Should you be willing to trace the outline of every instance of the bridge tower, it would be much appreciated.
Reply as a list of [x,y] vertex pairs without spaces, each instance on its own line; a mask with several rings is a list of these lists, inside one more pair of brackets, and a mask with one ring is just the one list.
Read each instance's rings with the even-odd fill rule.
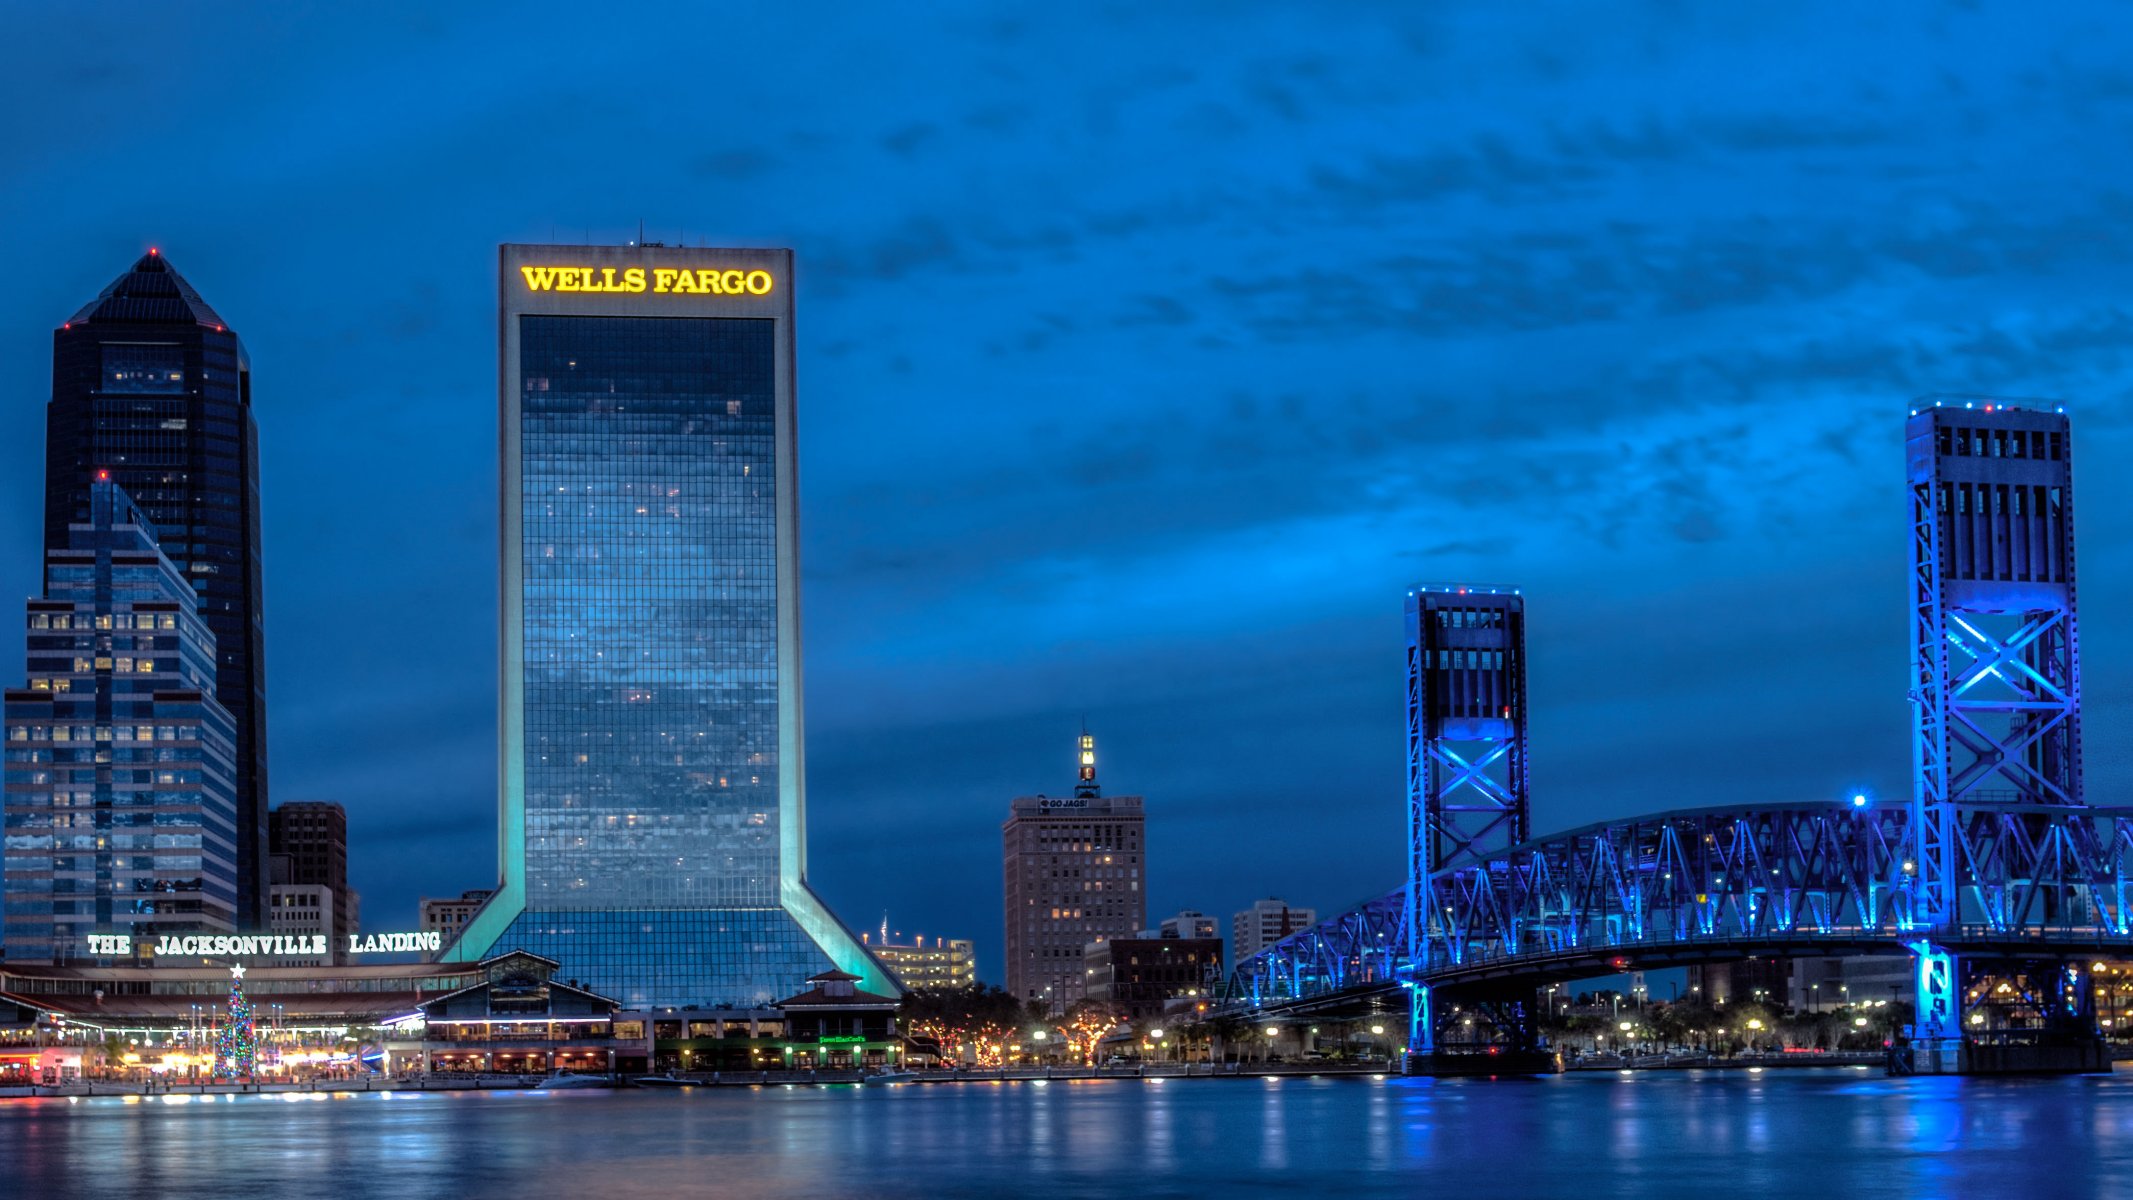
[[1970,397],[1922,400],[1908,420],[1906,448],[1911,500],[1913,758],[1912,843],[1897,890],[1908,897],[1918,971],[1915,1040],[1921,1070],[1958,1071],[1962,971],[1932,935],[1964,923],[1958,847],[1962,804],[2082,806],[2080,690],[2069,420],[2055,404]]
[[[1523,597],[1515,587],[1419,585],[1409,592],[1406,604],[1407,652],[1408,909],[1406,917],[1411,965],[1423,962],[1428,878],[1435,871],[1481,862],[1529,837],[1528,750]],[[1434,1047],[1428,991],[1418,987],[1411,993],[1410,1052],[1429,1053]]]

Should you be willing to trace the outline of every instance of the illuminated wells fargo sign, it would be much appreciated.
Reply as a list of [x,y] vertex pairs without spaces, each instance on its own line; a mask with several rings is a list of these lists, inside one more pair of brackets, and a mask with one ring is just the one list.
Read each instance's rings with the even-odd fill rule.
[[766,270],[611,267],[523,266],[519,268],[530,292],[719,295],[769,295],[774,289],[774,277]]

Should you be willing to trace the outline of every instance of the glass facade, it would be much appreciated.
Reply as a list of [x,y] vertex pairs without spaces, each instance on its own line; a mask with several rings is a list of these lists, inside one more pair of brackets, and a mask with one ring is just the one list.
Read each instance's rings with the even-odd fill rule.
[[70,527],[68,542],[48,552],[44,597],[28,602],[26,687],[5,693],[4,948],[9,962],[91,962],[88,934],[130,934],[137,946],[162,934],[234,931],[237,903],[234,722],[213,696],[216,645],[184,576],[155,546],[148,519],[114,483],[98,482],[88,489],[85,520]]
[[[832,968],[877,967],[809,893],[801,876],[797,762],[797,679],[787,677],[796,609],[780,587],[790,568],[790,373],[789,310],[761,304],[761,315],[705,313],[711,302],[646,314],[641,305],[561,301],[557,311],[515,311],[507,266],[505,328],[505,639],[503,884],[449,954],[465,958],[523,949],[563,963],[561,974],[628,1006],[763,1006],[805,990],[807,977]],[[664,265],[656,249],[582,248],[621,269]]]
[[264,925],[259,906],[265,888],[267,787],[257,437],[251,412],[249,360],[235,332],[161,256],[151,251],[54,333],[53,390],[47,413],[44,545],[49,550],[67,545],[70,527],[87,516],[89,482],[100,469],[121,485],[153,523],[155,540],[197,592],[199,612],[213,632],[216,650],[214,695],[234,721],[239,918],[246,929]]

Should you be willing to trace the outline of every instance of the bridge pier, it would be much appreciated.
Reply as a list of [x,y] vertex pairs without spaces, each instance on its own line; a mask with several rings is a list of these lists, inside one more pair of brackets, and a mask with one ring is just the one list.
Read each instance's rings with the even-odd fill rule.
[[[1922,940],[1908,943],[1916,962],[1915,1018],[1906,1035],[1890,1048],[1889,1073],[1904,1075],[1979,1075],[2108,1073],[2113,1069],[2108,1049],[2097,1024],[2092,980],[2087,961],[2033,960],[1969,964],[1946,948]],[[1965,965],[1975,971],[1989,965],[2010,976],[2020,976],[2042,1015],[2037,1027],[1991,1029],[1963,1024]]]
[[1488,1030],[1481,1039],[1444,1044],[1436,1038],[1433,989],[1425,985],[1410,986],[1411,1008],[1409,1047],[1402,1060],[1402,1074],[1437,1077],[1501,1077],[1560,1073],[1563,1068],[1559,1054],[1544,1045],[1535,1022],[1530,991],[1516,990],[1479,999],[1471,1010]]

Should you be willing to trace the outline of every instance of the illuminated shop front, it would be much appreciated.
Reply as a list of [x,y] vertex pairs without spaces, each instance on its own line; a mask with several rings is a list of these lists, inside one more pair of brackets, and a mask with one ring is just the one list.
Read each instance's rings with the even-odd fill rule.
[[[193,957],[180,964],[168,957],[151,964],[109,967],[0,964],[0,1082],[60,1082],[78,1076],[174,1082],[205,1079],[213,1073],[216,1038],[228,1016],[232,966]],[[256,1077],[263,1079],[351,1078],[380,1069],[386,1023],[430,999],[467,987],[481,978],[478,964],[372,963],[356,966],[248,966],[242,981],[257,1027]],[[272,950],[256,947],[261,960]]]

